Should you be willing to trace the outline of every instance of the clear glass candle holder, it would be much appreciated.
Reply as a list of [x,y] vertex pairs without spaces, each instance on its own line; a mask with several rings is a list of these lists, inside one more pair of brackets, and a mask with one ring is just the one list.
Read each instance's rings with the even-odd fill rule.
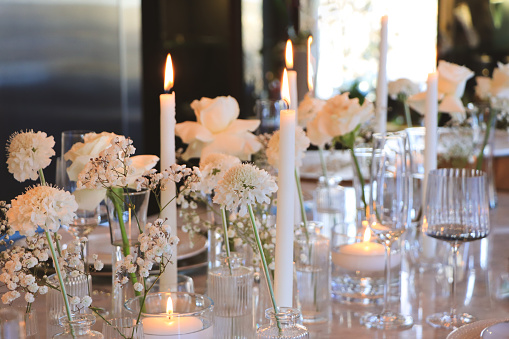
[[177,280],[176,284],[170,284],[169,290],[161,290],[160,283],[160,279],[156,280],[158,276],[149,276],[146,280],[146,286],[153,286],[150,292],[183,292],[194,293],[194,282],[192,278],[186,275],[178,274],[177,276]]
[[[385,280],[384,270],[385,262],[385,250],[382,244],[377,243],[367,227],[367,222],[364,222],[360,228],[355,223],[337,225],[333,228],[331,251],[332,266],[331,275],[331,293],[334,300],[348,304],[377,304],[382,303]],[[401,267],[401,253],[396,242],[393,249],[391,259],[391,268],[395,273],[391,282],[391,287],[397,295],[399,283],[399,274],[396,274],[397,269]]]
[[[143,305],[143,311],[141,314],[145,339],[214,339],[213,314],[214,302],[208,297],[203,295],[183,292],[161,292],[148,294]],[[139,313],[143,296],[139,296],[126,302],[125,306],[127,310],[136,315]],[[172,305],[173,310],[169,312],[169,305]]]

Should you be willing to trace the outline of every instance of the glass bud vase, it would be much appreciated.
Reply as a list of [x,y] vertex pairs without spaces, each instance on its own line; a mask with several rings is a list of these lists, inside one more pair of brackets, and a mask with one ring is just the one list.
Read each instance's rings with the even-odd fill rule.
[[[150,190],[136,191],[130,190],[124,191],[121,198],[115,195],[109,196],[106,200],[112,247],[112,269],[115,270],[117,263],[123,261],[127,255],[132,255],[136,257],[139,243],[137,238],[143,230],[147,221],[147,211],[150,194]],[[112,277],[112,315],[116,316],[120,316],[124,314],[124,303],[129,299],[135,296],[132,277],[128,276],[130,281],[120,286],[114,283],[117,277],[114,271]]]
[[95,323],[95,316],[88,314],[79,314],[77,315],[73,315],[70,322],[66,316],[60,318],[60,325],[64,327],[64,331],[60,333],[53,336],[54,339],[102,339],[105,337],[100,333],[91,329],[91,328]]
[[113,318],[103,322],[102,332],[106,339],[112,339],[144,339],[143,330],[143,326],[141,321],[137,322],[135,318],[129,317],[123,317],[119,318]]
[[221,263],[219,266],[209,269],[208,274],[208,295],[214,302],[214,337],[227,339],[242,338],[251,338],[254,336],[253,317],[253,284],[254,276],[253,269],[242,266],[243,257],[239,253],[231,252],[229,258],[224,252],[219,256]]
[[278,308],[280,312],[276,314],[272,308],[267,309],[265,313],[267,319],[271,322],[258,328],[256,338],[261,339],[288,339],[293,338],[297,339],[304,338],[309,338],[309,333],[306,328],[298,323],[301,315],[298,309],[282,307]]
[[[330,296],[330,243],[328,238],[320,234],[320,228],[308,227],[308,233],[303,232],[295,235],[294,250],[294,258],[297,275],[297,286],[299,298],[298,306],[303,316],[303,322],[308,323],[325,322],[328,318],[328,312]],[[312,221],[308,223],[314,224]]]
[[214,302],[214,312],[216,316],[230,317],[239,316],[252,312],[253,269],[241,265],[243,258],[237,253],[231,252],[229,258],[224,252],[221,256],[222,262],[220,266],[210,269],[208,273],[208,294]]
[[327,178],[323,176],[321,176],[317,187],[313,193],[314,206],[313,217],[314,220],[319,221],[323,224],[322,234],[330,239],[332,229],[335,225],[344,221],[345,203],[345,191],[343,187],[339,185],[340,181],[338,177]]

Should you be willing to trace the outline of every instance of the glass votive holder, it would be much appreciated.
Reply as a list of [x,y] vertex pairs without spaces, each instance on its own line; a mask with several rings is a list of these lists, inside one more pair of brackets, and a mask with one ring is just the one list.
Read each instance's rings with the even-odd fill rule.
[[[144,339],[212,339],[214,331],[213,326],[213,312],[214,304],[212,300],[206,296],[198,294],[183,292],[160,292],[147,294],[141,315],[142,319],[144,335]],[[127,301],[125,305],[128,311],[137,315],[139,312],[143,296],[138,296]]]
[[176,284],[171,284],[169,290],[161,290],[160,283],[160,279],[154,283],[158,276],[149,276],[146,281],[146,286],[153,286],[150,292],[183,292],[194,293],[194,283],[192,278],[186,275],[178,274],[177,276],[177,280]]
[[[321,228],[309,227],[307,234],[300,228],[296,234],[294,244],[294,258],[297,276],[298,302],[298,306],[302,314],[304,324],[305,323],[325,322],[328,318],[330,294],[330,243],[328,238],[323,235],[319,234]],[[315,224],[311,221],[310,224]]]
[[[331,260],[332,258],[331,287],[331,292],[333,299],[343,303],[362,304],[377,304],[382,302],[385,282],[385,250],[383,245],[374,241],[366,222],[362,222],[362,227],[358,227],[354,224],[344,224],[335,226],[332,233]],[[391,249],[391,268],[394,272],[390,287],[396,289],[399,285],[399,270],[401,266],[401,255],[397,241]]]
[[24,321],[23,312],[15,308],[0,308],[0,338],[16,338],[25,339],[26,337],[25,323]]

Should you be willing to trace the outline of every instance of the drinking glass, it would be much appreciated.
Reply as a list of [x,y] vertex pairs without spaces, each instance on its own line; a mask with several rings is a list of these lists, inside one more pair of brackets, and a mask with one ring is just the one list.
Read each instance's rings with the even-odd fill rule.
[[405,231],[410,221],[410,177],[407,164],[406,137],[404,133],[394,133],[380,134],[373,135],[373,154],[378,154],[373,159],[371,169],[371,184],[369,210],[368,209],[370,227],[373,232],[383,244],[385,251],[385,268],[384,301],[383,311],[379,314],[367,314],[361,318],[361,323],[369,328],[388,329],[403,329],[413,326],[412,317],[391,311],[389,301],[390,297],[391,267],[391,246]]
[[426,200],[424,214],[423,231],[429,236],[441,240],[447,241],[451,246],[451,251],[453,266],[450,300],[451,308],[449,312],[436,313],[427,317],[427,323],[434,327],[454,329],[476,320],[472,315],[464,313],[458,314],[456,308],[455,288],[456,290],[457,258],[459,248],[462,243],[484,238],[488,235],[490,227],[489,216],[489,200],[486,185],[488,185],[487,176],[483,171],[470,169],[459,169],[448,168],[430,171],[427,182]]
[[[91,131],[79,130],[71,130],[62,132],[62,141],[61,156],[59,164],[57,166],[57,186],[71,193],[76,196],[78,204],[78,209],[76,212],[76,217],[72,223],[68,225],[69,227],[69,231],[76,237],[86,237],[93,231],[100,221],[100,215],[99,211],[100,205],[94,206],[84,206],[90,203],[85,199],[81,199],[76,195],[77,181],[70,178],[67,172],[67,168],[72,165],[72,160],[65,160],[64,156],[72,147],[75,143],[84,142],[85,135]],[[88,273],[89,269],[88,260],[88,241],[84,243],[83,253],[85,272]]]

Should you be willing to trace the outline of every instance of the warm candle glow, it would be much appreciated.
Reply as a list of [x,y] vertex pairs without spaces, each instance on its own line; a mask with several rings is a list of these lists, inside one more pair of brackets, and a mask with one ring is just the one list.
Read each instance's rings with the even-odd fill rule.
[[286,64],[286,68],[289,69],[293,69],[293,48],[292,43],[290,39],[287,40],[285,58]]
[[371,237],[371,232],[369,228],[366,228],[365,233],[364,231],[363,241],[365,242],[369,242]]
[[173,309],[173,303],[171,298],[170,296],[167,300],[167,304],[166,311],[168,315],[169,319],[170,318],[172,317]]
[[172,62],[171,55],[168,53],[166,61],[165,73],[164,84],[164,88],[165,92],[170,92],[170,91],[173,86],[174,79]]
[[283,74],[281,90],[281,94],[282,100],[284,100],[288,106],[289,108],[290,104],[290,96],[289,85],[287,69],[285,67]]
[[311,93],[314,89],[313,84],[313,72],[311,60],[311,45],[313,41],[313,37],[311,35],[308,37],[307,50],[307,75],[308,89]]

